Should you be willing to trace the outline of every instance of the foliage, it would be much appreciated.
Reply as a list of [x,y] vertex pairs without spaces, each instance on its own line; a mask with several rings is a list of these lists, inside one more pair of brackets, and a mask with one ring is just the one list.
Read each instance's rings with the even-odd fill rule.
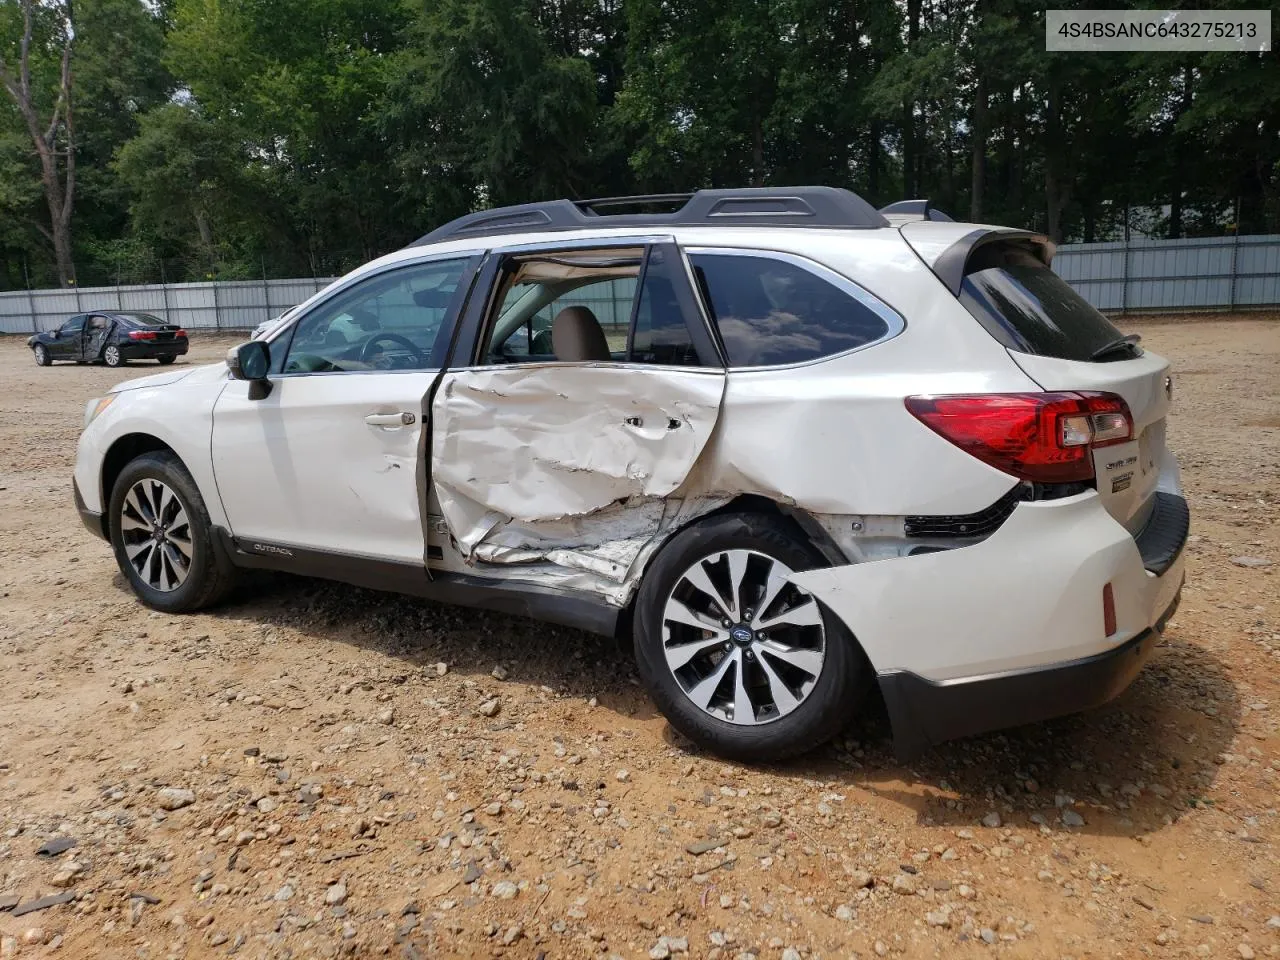
[[[908,195],[926,196],[953,215],[1028,226],[1068,239],[1108,239],[1138,228],[1173,236],[1280,231],[1280,54],[1045,54],[1043,0],[162,0],[76,0],[75,93],[79,186],[72,224],[79,282],[338,273],[411,240],[448,218],[486,205],[733,185],[819,183],[850,187],[880,205]],[[0,101],[0,287],[57,282],[38,161],[17,110]],[[32,57],[41,109],[48,113],[57,89],[59,45],[46,41]],[[0,0],[0,51],[11,57],[20,34],[19,0]],[[41,22],[38,35],[54,39],[57,25]]]

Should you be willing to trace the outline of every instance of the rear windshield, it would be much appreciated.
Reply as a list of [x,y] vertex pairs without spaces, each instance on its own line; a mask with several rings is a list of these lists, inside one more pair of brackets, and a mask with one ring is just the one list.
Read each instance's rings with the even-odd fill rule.
[[120,315],[138,324],[149,326],[162,326],[166,322],[152,315],[136,313]]
[[[1014,243],[996,243],[979,247],[970,257],[959,298],[969,311],[994,337],[1011,350],[1069,360],[1088,361],[1102,348],[1121,338],[1121,333],[1102,315],[1053,272],[1026,246]],[[1098,359],[1128,359],[1124,354],[1110,353]]]

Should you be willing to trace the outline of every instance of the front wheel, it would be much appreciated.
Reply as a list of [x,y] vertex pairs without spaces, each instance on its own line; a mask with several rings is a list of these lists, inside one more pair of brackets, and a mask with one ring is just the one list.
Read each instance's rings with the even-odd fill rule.
[[153,608],[172,613],[193,611],[209,605],[221,598],[234,584],[234,570],[214,548],[212,525],[203,498],[183,463],[171,452],[159,451],[141,455],[126,465],[115,482],[109,505],[111,540],[119,567],[139,599]]
[[46,347],[41,344],[37,344],[33,349],[35,363],[40,366],[50,366],[52,362],[51,358]]
[[156,359],[160,365],[167,365],[171,364],[175,361],[176,357],[172,355],[161,356]]
[[635,645],[639,671],[659,708],[677,730],[704,748],[725,757],[750,761],[775,760],[804,753],[833,737],[857,710],[867,675],[865,662],[850,632],[811,595],[787,581],[791,573],[824,565],[826,561],[789,521],[769,514],[730,514],[703,519],[680,532],[664,548],[643,580],[636,602]]
[[118,346],[113,344],[106,347],[103,353],[103,361],[109,367],[118,367],[124,364],[124,359]]

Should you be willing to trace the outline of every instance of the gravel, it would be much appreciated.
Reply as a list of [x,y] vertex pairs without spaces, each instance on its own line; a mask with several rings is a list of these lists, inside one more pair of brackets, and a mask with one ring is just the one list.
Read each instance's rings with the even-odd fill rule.
[[[1280,617],[1272,567],[1232,564],[1232,557],[1280,558],[1280,428],[1267,392],[1280,378],[1278,327],[1252,322],[1143,328],[1144,343],[1184,368],[1170,431],[1195,513],[1182,605],[1150,662],[1116,703],[1070,718],[940,745],[905,767],[894,758],[883,719],[855,720],[832,746],[783,764],[742,766],[691,750],[655,712],[618,645],[564,628],[299,578],[255,577],[218,609],[176,618],[147,609],[120,592],[109,548],[87,536],[66,504],[83,397],[99,395],[122,374],[89,367],[35,368],[22,346],[1,341],[0,455],[6,466],[0,513],[35,525],[0,527],[0,652],[16,680],[0,714],[0,911],[0,954],[27,956],[166,956],[425,957],[433,955],[642,957],[661,946],[669,955],[772,958],[983,955],[1002,956],[1200,955],[1268,958],[1280,932],[1274,905],[1274,799],[1280,792]],[[75,837],[75,850],[44,858],[35,852],[55,837]],[[226,346],[202,335],[195,348],[213,360]],[[42,946],[22,943],[30,928],[42,930]]]

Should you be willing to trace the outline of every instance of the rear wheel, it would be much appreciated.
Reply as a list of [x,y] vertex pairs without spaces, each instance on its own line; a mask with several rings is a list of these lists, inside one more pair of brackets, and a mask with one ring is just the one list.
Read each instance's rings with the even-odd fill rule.
[[147,605],[166,612],[185,612],[199,609],[218,601],[234,584],[234,569],[215,550],[212,527],[203,498],[186,468],[172,452],[160,451],[145,454],[128,463],[115,482],[109,506],[111,539],[118,564],[137,596]]
[[103,352],[103,360],[106,365],[110,367],[118,367],[123,365],[125,361],[118,346],[113,344],[107,346]]
[[175,361],[176,357],[172,355],[161,356],[156,359],[160,365],[166,365],[171,364]]
[[648,570],[637,597],[635,644],[639,670],[660,709],[676,729],[701,746],[725,757],[759,761],[794,756],[817,746],[834,736],[857,709],[866,676],[865,662],[848,630],[809,594],[787,581],[791,573],[824,565],[826,561],[789,521],[766,513],[716,516],[691,525],[671,540]]
[[33,350],[35,362],[40,366],[49,366],[53,362],[46,347],[41,344],[36,344]]

